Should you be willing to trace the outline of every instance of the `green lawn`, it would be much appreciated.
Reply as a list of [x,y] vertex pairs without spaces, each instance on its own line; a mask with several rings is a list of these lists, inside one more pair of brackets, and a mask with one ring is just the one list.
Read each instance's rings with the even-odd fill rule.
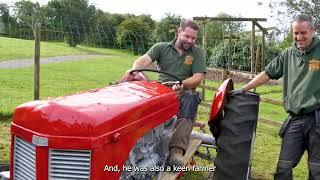
[[[71,47],[67,44],[60,42],[41,42],[41,57],[63,56],[68,55],[78,55],[93,54],[116,55],[120,55],[124,56],[128,54],[129,50],[108,49],[102,48],[95,48],[83,46]],[[34,57],[34,44],[35,44],[33,40],[24,40],[13,38],[0,37],[0,50],[1,54],[0,57],[0,61],[31,58]]]
[[[103,87],[116,80],[130,67],[132,63],[137,57],[120,50],[83,47],[74,48],[70,48],[70,54],[74,50],[76,54],[78,50],[83,53],[88,52],[95,52],[105,54],[111,54],[116,55],[101,59],[93,59],[74,62],[67,62],[41,65],[41,78],[40,91],[41,99],[59,96],[95,88]],[[18,105],[33,99],[33,68],[22,68],[20,69],[0,69],[0,138],[0,162],[9,162],[10,136],[10,122],[14,108]],[[253,160],[253,175],[261,179],[272,179],[275,168],[280,146],[280,140],[278,136],[278,129],[258,122],[258,125]],[[260,116],[272,119],[281,122],[287,116],[282,107],[261,103],[260,106]],[[262,96],[266,96],[281,99],[281,86],[263,86],[256,91],[261,92]],[[295,172],[295,179],[306,179],[307,175],[305,157]],[[199,121],[206,122],[208,117],[208,109],[200,106],[198,116]],[[185,179],[203,179],[207,173],[191,172],[186,174]],[[212,101],[213,92],[206,91],[206,101]],[[28,54],[23,52],[14,58],[26,58],[33,53]],[[218,87],[220,82],[207,81],[207,85]],[[196,159],[200,164],[209,165],[207,161]],[[60,55],[57,49],[52,51],[49,47],[52,55]],[[8,58],[9,52],[7,55],[1,53],[0,60]],[[62,52],[67,52],[68,46],[61,44],[63,48]],[[1,42],[4,38],[0,38],[0,52],[2,52],[3,45]],[[56,46],[56,43],[47,43],[51,46]],[[240,88],[241,84],[236,84],[236,88]],[[31,50],[21,49],[25,52]]]
[[[90,59],[90,61],[67,62],[43,65],[41,67],[41,71],[40,94],[41,98],[54,97],[94,88],[102,87],[106,86],[110,82],[118,80],[125,71],[130,68],[133,61],[136,57],[132,56],[125,57],[113,57],[102,59]],[[22,103],[33,99],[33,68],[24,68],[20,69],[0,69],[0,85],[1,83],[0,93],[3,98],[0,99],[0,113],[8,113],[13,111],[14,107]]]

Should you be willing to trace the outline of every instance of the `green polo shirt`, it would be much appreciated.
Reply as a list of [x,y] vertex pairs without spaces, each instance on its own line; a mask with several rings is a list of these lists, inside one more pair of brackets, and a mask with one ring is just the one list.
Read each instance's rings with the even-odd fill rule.
[[[196,73],[206,73],[206,63],[204,51],[199,47],[195,46],[183,52],[184,53],[180,56],[178,52],[174,47],[176,39],[171,42],[158,43],[151,47],[151,49],[146,54],[151,57],[152,61],[157,61],[157,63],[160,68],[160,70],[169,73],[178,77],[179,79],[184,80],[190,77]],[[159,77],[159,82],[172,81],[176,80],[171,77],[162,74]]]
[[296,114],[300,114],[307,113],[320,108],[320,41],[318,37],[314,37],[311,47],[302,53],[296,46],[294,42],[291,48],[289,48],[284,51],[266,67],[265,71],[268,76],[272,79],[277,79],[283,76],[283,93],[284,107],[287,112]]

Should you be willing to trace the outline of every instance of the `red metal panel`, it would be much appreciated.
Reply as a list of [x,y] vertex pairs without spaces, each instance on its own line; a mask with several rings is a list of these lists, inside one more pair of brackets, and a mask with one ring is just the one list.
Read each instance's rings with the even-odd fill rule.
[[223,107],[224,101],[225,103],[227,93],[232,90],[234,89],[233,82],[231,78],[227,79],[226,79],[219,87],[214,97],[213,98],[210,114],[209,118],[209,122],[211,121],[215,121],[218,116],[218,115],[221,111]]
[[48,147],[41,147],[37,146],[36,149],[36,174],[37,180],[43,180],[48,179],[48,169],[49,164],[48,159],[49,159],[48,154],[49,156],[49,151]]
[[91,173],[91,179],[118,179],[121,173],[103,172],[105,165],[118,165],[121,171],[124,162],[125,162],[131,149],[138,139],[153,128],[164,122],[176,114],[179,108],[177,95],[174,91],[160,84],[153,82],[129,82],[88,92],[80,93],[51,100],[30,102],[17,107],[12,124],[11,129],[12,134],[20,137],[32,143],[32,135],[48,138],[48,147],[37,147],[37,162],[36,166],[38,179],[48,179],[48,149],[83,149],[92,150]]
[[13,178],[13,167],[14,161],[13,157],[14,147],[14,136],[12,133],[11,138],[11,143],[10,158],[10,179],[12,180]]
[[131,82],[103,88],[93,92],[88,92],[62,97],[52,100],[30,102],[17,107],[14,114],[13,122],[20,126],[38,133],[59,136],[97,137],[113,131],[125,125],[130,124],[154,112],[154,110],[165,108],[167,106],[177,103],[177,96],[171,89],[157,83],[143,82]]

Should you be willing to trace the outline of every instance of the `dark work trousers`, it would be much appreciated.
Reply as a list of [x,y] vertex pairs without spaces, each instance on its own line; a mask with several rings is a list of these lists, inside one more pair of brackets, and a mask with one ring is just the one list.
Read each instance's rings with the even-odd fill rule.
[[189,119],[194,122],[196,117],[198,105],[200,104],[201,100],[199,93],[194,90],[185,90],[179,97],[179,111],[177,115],[177,118],[185,118]]
[[192,90],[186,90],[180,95],[179,100],[179,111],[177,115],[177,121],[175,129],[175,131],[172,136],[171,140],[169,144],[169,148],[176,147],[183,149],[185,153],[188,146],[193,124],[196,118],[197,111],[198,105],[201,101],[201,99],[199,95],[196,91]]
[[293,179],[292,174],[292,170],[299,162],[305,150],[307,149],[308,155],[309,180],[320,180],[320,124],[320,115],[319,117],[320,110],[306,114],[300,115],[294,115],[290,118],[285,131],[282,138],[282,142],[281,149],[276,172],[274,176],[274,180],[289,180]]

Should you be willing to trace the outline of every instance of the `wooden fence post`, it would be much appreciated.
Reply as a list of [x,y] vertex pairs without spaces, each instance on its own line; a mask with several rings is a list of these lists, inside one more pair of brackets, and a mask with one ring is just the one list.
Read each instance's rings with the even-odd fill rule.
[[[208,22],[204,21],[202,22],[203,26],[203,31],[202,46],[203,50],[205,54],[205,58],[207,61],[207,38],[206,23]],[[202,101],[205,101],[205,88],[202,88]],[[202,85],[205,85],[205,78],[202,82]]]
[[264,31],[262,31],[262,41],[261,56],[261,72],[264,70],[265,66],[265,37],[266,35]]
[[41,23],[37,22],[34,25],[34,29],[35,43],[35,47],[34,64],[34,100],[39,100],[40,88],[40,45],[41,27]]
[[256,57],[255,70],[255,74],[257,74],[259,70],[259,66],[260,67],[262,63],[261,62],[260,50],[261,50],[260,46],[257,46],[256,51]]
[[229,32],[228,47],[228,53],[227,68],[229,70],[231,70],[231,66],[232,56],[232,35],[230,30]]
[[255,66],[254,67],[255,59],[255,54],[254,56],[255,52],[255,23],[256,22],[252,21],[252,26],[251,41],[251,74],[254,74],[254,68]]
[[222,82],[228,78],[228,70],[226,69],[222,69],[222,78],[221,82]]

